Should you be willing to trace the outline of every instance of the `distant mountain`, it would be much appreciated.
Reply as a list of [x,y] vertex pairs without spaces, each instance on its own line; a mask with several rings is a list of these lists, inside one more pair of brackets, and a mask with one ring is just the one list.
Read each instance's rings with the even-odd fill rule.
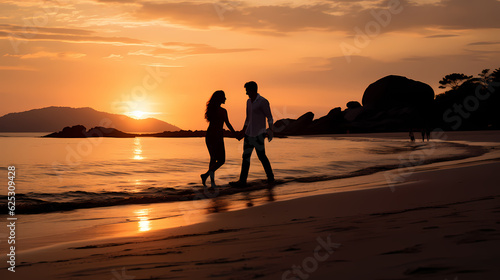
[[15,113],[10,113],[0,117],[0,132],[47,132],[58,131],[67,126],[82,125],[89,127],[103,126],[106,127],[112,127],[124,132],[151,132],[178,131],[180,128],[163,121],[154,118],[142,119],[134,119],[124,115],[114,114],[97,111],[88,107],[81,108],[61,107],[52,106],[44,108]]

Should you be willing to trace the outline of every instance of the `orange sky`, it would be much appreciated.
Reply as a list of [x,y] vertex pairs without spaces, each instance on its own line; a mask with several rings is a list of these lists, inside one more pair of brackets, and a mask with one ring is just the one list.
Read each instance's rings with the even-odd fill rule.
[[240,130],[244,117],[245,97],[243,83],[254,79],[259,85],[259,92],[271,102],[275,120],[286,117],[295,118],[308,111],[313,111],[318,118],[334,107],[343,107],[350,100],[361,101],[363,91],[369,84],[386,75],[397,74],[428,83],[439,93],[438,82],[444,75],[456,72],[475,75],[485,68],[500,68],[500,19],[500,0],[444,0],[386,1],[370,0],[234,1],[183,0],[179,1],[101,0],[7,1],[0,1],[0,115],[50,106],[91,107],[98,110],[114,113],[141,111],[185,129],[205,129],[207,125],[203,118],[205,103],[215,90],[223,89],[227,96],[226,107],[234,127]]

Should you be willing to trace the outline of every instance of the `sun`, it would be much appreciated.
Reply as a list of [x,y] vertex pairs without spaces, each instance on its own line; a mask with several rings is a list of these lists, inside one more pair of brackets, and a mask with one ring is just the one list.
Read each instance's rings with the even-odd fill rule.
[[133,111],[126,114],[128,115],[128,116],[133,118],[136,119],[144,119],[148,114],[148,113],[141,111]]

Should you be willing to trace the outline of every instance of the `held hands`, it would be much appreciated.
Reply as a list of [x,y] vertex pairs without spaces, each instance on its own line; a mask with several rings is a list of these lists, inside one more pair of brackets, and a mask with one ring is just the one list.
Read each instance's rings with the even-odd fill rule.
[[235,138],[239,141],[244,138],[244,134],[243,131],[239,131],[241,132],[237,132],[235,135]]
[[[268,128],[266,135],[268,139],[269,142],[271,142],[274,137],[274,133],[273,130],[269,129]],[[244,138],[244,132],[242,131],[235,133],[235,138],[239,141]]]

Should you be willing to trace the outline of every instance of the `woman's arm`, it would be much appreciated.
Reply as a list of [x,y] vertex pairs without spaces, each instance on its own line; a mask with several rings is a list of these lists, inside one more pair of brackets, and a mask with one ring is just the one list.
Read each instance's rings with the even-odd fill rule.
[[236,139],[237,137],[238,139],[238,135],[230,123],[228,117],[227,110],[224,109],[224,122],[230,131],[232,132]]

